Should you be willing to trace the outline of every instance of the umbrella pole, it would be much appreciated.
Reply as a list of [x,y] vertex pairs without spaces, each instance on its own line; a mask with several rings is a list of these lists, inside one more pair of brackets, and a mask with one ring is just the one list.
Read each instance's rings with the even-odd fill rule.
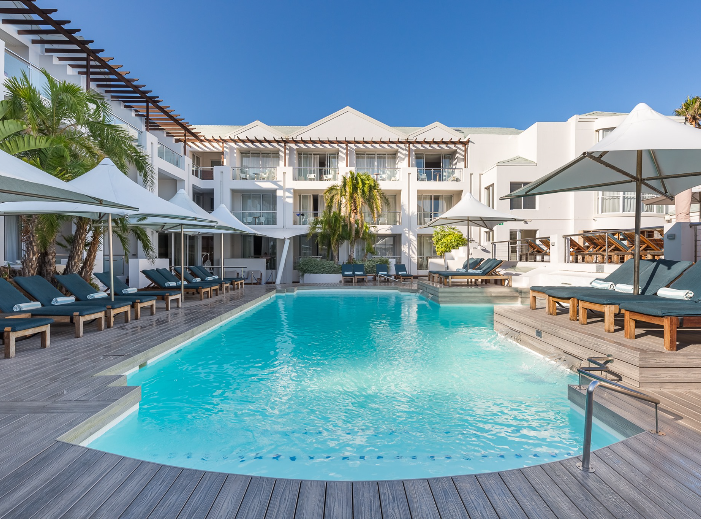
[[109,257],[110,283],[110,293],[111,301],[114,301],[114,281],[113,258],[113,248],[112,225],[112,218],[111,213],[108,213],[108,235]]
[[634,257],[634,288],[633,293],[638,296],[639,290],[640,256],[640,238],[642,203],[642,150],[638,150],[636,160],[636,185],[635,218],[635,234]]
[[181,304],[184,303],[184,283],[185,285],[184,276],[184,245],[185,247],[184,240],[184,236],[183,223],[180,226],[181,250],[181,262],[180,260],[181,266]]
[[221,239],[221,279],[223,283],[224,277],[224,233],[220,233]]
[[469,270],[470,250],[470,233],[471,235],[470,226],[470,221],[468,217],[467,224],[467,262],[468,270]]

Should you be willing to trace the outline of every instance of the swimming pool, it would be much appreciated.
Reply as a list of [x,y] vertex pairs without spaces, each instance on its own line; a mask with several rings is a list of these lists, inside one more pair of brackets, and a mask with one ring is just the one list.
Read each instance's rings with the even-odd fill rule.
[[[546,462],[580,453],[584,418],[567,400],[567,385],[577,381],[572,373],[493,332],[493,306],[440,306],[414,294],[391,291],[335,290],[331,291],[299,291],[294,295],[278,295],[129,376],[128,384],[142,386],[142,399],[139,408],[88,445],[93,448],[153,462],[207,470],[288,478],[355,480],[422,478],[502,470]],[[620,440],[615,434],[595,425],[592,446],[598,448]]]

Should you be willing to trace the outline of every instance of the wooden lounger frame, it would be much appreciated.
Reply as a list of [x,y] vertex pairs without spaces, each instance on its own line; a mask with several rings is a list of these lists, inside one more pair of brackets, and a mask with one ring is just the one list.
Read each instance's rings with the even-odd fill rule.
[[[46,324],[23,330],[15,331],[11,331],[11,327],[5,327],[3,336],[4,344],[4,355],[6,359],[15,357],[15,343],[16,339],[32,335],[39,333],[41,336],[41,348],[48,348],[50,345],[50,324]],[[15,318],[24,317],[26,315],[14,315],[12,316],[6,316]]]
[[460,275],[440,276],[443,281],[443,285],[451,287],[453,279],[463,279],[468,281],[473,280],[489,280],[500,281],[502,285],[507,286],[511,286],[512,276],[508,275],[470,275],[466,274],[464,275]]
[[653,316],[630,311],[624,310],[624,334],[627,339],[635,339],[636,329],[636,320],[663,326],[664,332],[664,348],[669,351],[677,351],[677,329],[681,327],[697,328],[701,328],[701,316]]
[[[152,296],[157,298],[157,300],[163,300],[165,303],[167,312],[171,310],[171,302],[176,301],[178,309],[183,305],[181,300],[180,293],[176,293],[178,294],[162,295]],[[163,291],[164,289],[152,283],[150,284],[153,285],[140,290],[146,291],[150,290],[159,291]]]
[[556,304],[559,302],[569,303],[569,319],[572,321],[577,321],[577,314],[578,300],[575,298],[557,298],[538,291],[530,290],[530,309],[534,311],[537,307],[537,299],[546,299],[546,313],[549,315],[556,315]]
[[139,320],[141,316],[141,312],[142,308],[146,308],[151,307],[151,315],[155,315],[156,311],[156,300],[144,301],[137,300],[132,302],[132,307],[134,310],[134,316],[135,320]]
[[[83,337],[83,330],[85,321],[96,320],[97,322],[97,327],[98,331],[102,331],[105,329],[106,311],[100,310],[93,313],[81,316],[76,311],[73,315],[67,316],[48,316],[42,315],[39,317],[47,317],[52,319],[56,322],[63,323],[73,323],[75,326],[75,337],[79,338]],[[128,309],[131,307],[125,307]]]

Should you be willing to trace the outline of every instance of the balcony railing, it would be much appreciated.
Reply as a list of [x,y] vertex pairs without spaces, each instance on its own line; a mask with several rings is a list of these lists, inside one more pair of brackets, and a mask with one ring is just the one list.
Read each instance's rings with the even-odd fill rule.
[[277,225],[277,211],[237,211],[231,213],[243,223],[247,225]]
[[444,211],[440,212],[417,212],[417,221],[418,225],[422,225],[426,224],[432,220],[444,214]]
[[371,175],[378,181],[399,181],[401,169],[399,168],[356,168],[356,173],[366,173]]
[[371,223],[375,225],[399,225],[401,222],[401,211],[384,211],[378,215],[377,219],[373,220],[371,214],[367,213],[364,214],[366,222]]
[[277,167],[254,167],[244,166],[242,167],[236,167],[232,168],[232,180],[243,180],[266,181],[277,180]]
[[322,213],[319,212],[296,212],[294,215],[294,225],[308,225],[316,218]]
[[293,180],[306,181],[334,181],[338,180],[338,168],[316,167],[299,167],[293,169]]
[[192,175],[202,180],[214,180],[214,167],[207,167],[193,166],[192,171]]
[[460,181],[462,178],[462,168],[418,168],[417,173],[417,181],[439,181],[443,182],[452,181]]
[[179,168],[184,169],[183,164],[183,160],[182,155],[178,153],[167,147],[160,142],[158,145],[158,157],[175,166]]
[[43,96],[43,92],[48,83],[46,78],[39,68],[28,61],[8,49],[5,50],[4,70],[4,74],[7,78],[12,77],[21,78],[24,71],[27,75],[30,82]]

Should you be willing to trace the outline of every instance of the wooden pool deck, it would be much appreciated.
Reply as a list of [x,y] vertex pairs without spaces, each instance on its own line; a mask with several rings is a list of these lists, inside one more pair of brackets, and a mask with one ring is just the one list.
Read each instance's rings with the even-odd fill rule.
[[[274,291],[275,287],[247,286],[244,295],[240,291],[201,301],[189,297],[183,309],[165,312],[161,302],[157,314],[98,333],[88,325],[84,339],[73,339],[71,326],[53,326],[51,348],[40,350],[38,337],[18,342],[16,358],[0,361],[0,517],[147,518],[203,517],[270,518],[380,518],[645,517],[664,518],[701,517],[701,426],[701,395],[693,391],[667,390],[660,423],[665,436],[643,433],[595,452],[592,460],[596,473],[582,473],[576,466],[576,458],[497,473],[417,480],[368,482],[304,481],[215,473],[156,464],[105,453],[57,440],[91,417],[138,390],[124,386],[120,375],[95,376],[158,345]],[[653,426],[653,413],[647,405],[597,389],[597,400],[646,430]]]

